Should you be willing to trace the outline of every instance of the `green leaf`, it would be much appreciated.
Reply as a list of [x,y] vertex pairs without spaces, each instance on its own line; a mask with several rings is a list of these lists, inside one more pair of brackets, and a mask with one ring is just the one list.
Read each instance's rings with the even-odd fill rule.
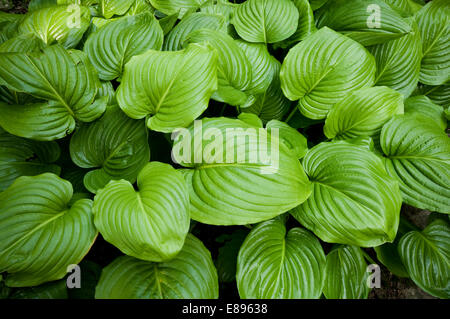
[[375,58],[377,67],[375,84],[379,86],[386,86],[396,90],[403,94],[405,98],[410,96],[418,84],[422,54],[422,44],[420,36],[420,32],[416,23],[412,20],[412,29],[410,33],[399,38],[391,41],[369,47],[368,50],[372,53]]
[[395,10],[403,16],[411,16],[421,9],[421,8],[424,3],[424,1],[420,0],[382,0],[388,4]]
[[10,187],[0,194],[0,258],[0,272],[7,271],[6,285],[13,287],[35,286],[45,282],[64,278],[69,265],[79,263],[89,250],[97,236],[97,232],[94,226],[92,211],[92,201],[88,199],[81,199],[68,206],[73,194],[71,184],[50,172],[32,177],[19,177]]
[[53,6],[34,11],[28,14],[18,28],[18,32],[22,34],[32,33],[41,39],[47,46],[57,42],[67,48],[74,48],[78,43],[89,26],[90,20],[90,13],[88,8],[74,4],[67,6]]
[[107,105],[110,105],[117,104],[115,96],[115,91],[113,86],[111,82],[109,81],[101,81],[101,86],[98,91],[97,97],[99,98],[106,97],[107,101]]
[[200,7],[200,11],[203,12],[213,14],[222,15],[226,20],[227,24],[230,23],[230,22],[235,10],[238,6],[238,4],[228,2],[228,0],[210,0],[206,2]]
[[450,85],[433,86],[423,85],[419,85],[418,89],[412,94],[415,95],[424,95],[428,97],[433,103],[443,106],[444,108],[449,106],[450,104]]
[[287,124],[283,122],[276,120],[272,120],[267,123],[266,127],[268,132],[271,132],[271,130],[276,129],[279,131],[279,135],[282,143],[289,149],[290,149],[297,158],[303,158],[307,152],[308,148],[307,143],[307,139],[300,133],[295,129],[291,127]]
[[182,175],[168,164],[157,162],[151,162],[142,169],[137,178],[138,191],[135,191],[131,183],[124,180],[112,181],[95,196],[93,211],[95,224],[104,238],[126,254],[143,260],[160,262],[168,260],[176,256],[182,248],[189,229],[189,201],[187,187]]
[[128,181],[134,183],[139,172],[142,168],[150,159],[150,149],[147,141],[148,137],[145,121],[140,121],[131,119],[124,114],[118,106],[110,106],[99,120],[88,124],[82,124],[75,132],[70,141],[70,154],[74,163],[80,167],[85,168],[97,168],[87,173],[84,178],[84,184],[89,191],[95,193],[100,189],[107,185],[109,181],[123,179]]
[[45,172],[51,172],[59,175],[61,168],[53,163],[60,157],[60,148],[56,142],[38,142],[25,139],[11,135],[5,132],[0,132],[0,191],[4,190],[12,184],[15,179],[21,176],[32,176],[41,174]]
[[412,231],[403,236],[400,241],[398,249],[401,258],[412,280],[422,289],[433,296],[445,299],[450,299],[450,228],[447,222],[440,220],[436,220],[421,232],[417,231]]
[[175,13],[174,15],[170,15],[160,19],[158,21],[163,32],[164,36],[166,36],[174,27],[178,20],[177,16]]
[[26,53],[38,51],[44,48],[45,45],[41,39],[36,37],[34,34],[30,33],[29,34],[19,35],[8,40],[4,42],[0,45],[0,52],[19,52]]
[[334,105],[329,113],[325,122],[324,131],[325,135],[330,139],[334,138],[338,140],[343,139],[351,139],[356,137],[365,136],[371,137],[378,143],[380,133],[383,126],[391,117],[397,114],[403,114],[404,110],[403,101],[403,96],[398,92],[386,87],[373,87],[371,88],[365,88],[354,91],[350,93],[343,99]]
[[246,299],[316,299],[320,297],[323,288],[325,275],[325,255],[319,241],[310,233],[304,229],[293,228],[288,231],[280,217],[260,224],[253,228],[241,247],[238,257],[236,278],[240,297]]
[[204,45],[192,44],[182,51],[172,52],[162,52],[150,50],[141,55],[133,57],[126,66],[121,85],[117,90],[116,98],[122,110],[131,118],[140,119],[148,115],[152,116],[147,120],[147,126],[153,130],[163,132],[170,132],[177,128],[187,126],[200,115],[207,108],[210,97],[217,88],[217,56],[214,50]]
[[189,35],[191,33],[197,30],[204,29],[208,29],[217,30],[221,31],[226,32],[226,22],[223,16],[214,14],[202,13],[194,13],[187,16],[180,21],[169,33],[165,39],[163,46],[163,50],[168,51],[176,51],[180,50],[185,46],[185,42]]
[[346,245],[337,247],[330,252],[326,257],[326,276],[324,288],[324,294],[327,299],[367,299],[369,291],[369,288],[366,281],[367,279],[367,267],[362,250],[359,247]]
[[309,1],[311,5],[312,10],[316,10],[318,9],[328,2],[330,0],[309,0]]
[[388,176],[380,159],[364,147],[341,141],[340,142],[322,143],[316,146],[309,151],[303,160],[303,165],[313,185],[313,193],[305,202],[291,212],[294,217],[304,226],[312,231],[321,239],[326,242],[353,245],[363,247],[373,247],[394,240],[398,227],[400,210],[402,201],[397,182]]
[[307,0],[295,0],[293,1],[299,12],[299,20],[297,29],[295,32],[287,41],[300,41],[304,39],[309,35],[317,30],[315,24],[313,12],[309,3]]
[[433,122],[436,126],[441,128],[442,130],[446,130],[447,126],[447,121],[444,110],[441,106],[434,104],[430,99],[425,96],[416,96],[408,98],[405,102],[405,113],[410,114],[421,114],[426,117]]
[[[232,37],[223,32],[207,29],[200,29],[189,34],[188,41],[191,43],[207,43],[213,47],[218,53],[218,90],[212,94],[212,98],[220,102],[224,102],[235,106],[244,105],[249,98],[245,91],[257,88],[251,86],[259,83],[252,83],[252,66],[245,52]],[[257,77],[255,81],[259,79]]]
[[[45,99],[50,101],[24,105],[7,105],[0,102],[0,125],[9,132],[18,136],[40,140],[51,140],[64,137],[74,131],[76,119],[83,122],[90,122],[101,116],[105,109],[106,105],[105,101],[101,99],[95,101],[97,91],[100,86],[96,71],[89,62],[84,53],[75,50],[67,51],[60,46],[52,46],[47,48],[41,53],[10,53],[0,54],[0,85],[4,85],[13,91],[26,92],[40,99]],[[60,71],[54,73],[55,69]]]
[[145,261],[126,256],[119,257],[104,269],[96,290],[96,299],[217,299],[219,294],[217,272],[214,266],[210,253],[200,241],[192,235],[188,234],[183,248],[179,254],[170,261],[159,263]]
[[447,0],[434,0],[426,4],[417,14],[416,18],[421,34],[423,46],[422,48],[423,56],[421,63],[420,78],[420,82],[429,85],[441,85],[450,81],[450,5]]
[[155,10],[151,5],[148,0],[135,0],[125,15],[128,16],[138,15],[142,13],[149,13],[154,14]]
[[124,17],[107,24],[89,37],[85,44],[84,49],[94,67],[97,69],[100,79],[105,80],[111,80],[121,76],[126,63],[134,56],[141,54],[151,49],[160,50],[163,42],[163,32],[158,22],[150,12],[146,12],[139,15]]
[[154,8],[167,15],[178,14],[180,19],[187,13],[196,11],[201,5],[208,0],[150,0],[150,2]]
[[373,86],[376,66],[374,58],[358,43],[325,27],[311,35],[291,49],[283,63],[280,76],[281,80],[281,87],[286,97],[293,101],[298,100],[298,107],[303,115],[312,119],[323,119],[334,104],[340,101],[350,92],[360,88]]
[[382,43],[399,38],[411,31],[411,26],[393,9],[387,4],[381,0],[355,0],[351,1],[345,0],[334,0],[328,2],[316,12],[316,25],[320,28],[326,26],[349,37],[365,46]]
[[450,214],[450,204],[448,198],[450,198],[450,141],[447,135],[427,118],[419,115],[406,115],[393,117],[383,128],[381,133],[380,142],[383,151],[386,156],[385,164],[388,174],[399,181],[404,202],[415,207]]
[[10,299],[67,299],[68,297],[67,289],[65,280],[60,280],[47,283],[34,287],[21,288],[13,292],[9,298]]
[[[185,167],[191,168],[183,171],[189,187],[191,205],[190,210],[192,219],[203,223],[217,225],[242,225],[267,220],[288,211],[307,199],[311,191],[310,184],[297,158],[284,144],[280,143],[279,138],[275,135],[270,134],[262,128],[258,128],[240,120],[225,118],[207,118],[197,122],[190,126],[187,132],[180,131],[176,137],[172,151],[173,160]],[[227,134],[227,129],[232,132]],[[203,142],[198,146],[198,141]]]
[[102,16],[107,19],[109,19],[116,15],[123,15],[128,11],[135,1],[136,0],[99,0],[98,9],[98,13]]
[[267,90],[262,94],[257,95],[254,103],[248,107],[242,109],[243,112],[247,112],[255,114],[259,116],[263,122],[267,122],[273,119],[281,120],[288,111],[292,103],[284,96],[280,86],[280,80],[279,73],[281,66],[280,62],[274,60],[274,65],[275,69],[273,78]]
[[30,0],[28,6],[28,12],[30,12],[38,10],[43,8],[50,7],[57,5],[59,4],[57,3],[62,1],[52,0]]
[[249,42],[274,43],[279,42],[288,38],[296,31],[298,25],[299,13],[295,5],[289,0],[248,0],[237,7],[232,18],[232,23],[241,38]]

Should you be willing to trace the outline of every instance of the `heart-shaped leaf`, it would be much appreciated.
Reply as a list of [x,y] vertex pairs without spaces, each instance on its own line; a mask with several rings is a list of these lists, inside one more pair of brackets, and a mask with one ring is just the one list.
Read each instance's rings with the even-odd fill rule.
[[323,143],[316,146],[309,151],[303,160],[305,170],[313,184],[313,192],[309,199],[290,213],[304,226],[312,231],[325,242],[346,244],[364,247],[373,247],[394,240],[397,231],[402,200],[398,184],[395,180],[387,175],[382,162],[377,156],[362,146],[340,141],[341,142]]
[[273,43],[282,41],[290,37],[297,29],[299,17],[299,13],[295,5],[289,0],[247,0],[236,8],[232,19],[232,23],[241,38],[249,42]]
[[141,54],[151,49],[160,50],[163,42],[163,32],[158,22],[150,12],[146,12],[139,15],[126,17],[119,19],[107,24],[89,37],[85,44],[84,49],[94,67],[97,69],[100,79],[105,80],[111,80],[121,76],[125,65],[133,56]]
[[176,256],[183,246],[184,241],[189,229],[189,205],[188,190],[182,175],[169,165],[157,162],[151,162],[142,169],[137,178],[138,191],[134,190],[132,184],[124,180],[112,181],[99,191],[95,197],[93,210],[95,218],[95,224],[104,238],[126,254],[144,260],[158,262],[168,260]]
[[388,174],[399,181],[404,202],[415,207],[450,214],[450,187],[450,140],[444,132],[426,117],[419,115],[394,116],[383,128],[380,137],[381,148],[386,156],[385,164]]
[[340,101],[348,93],[353,90],[374,85],[375,65],[375,59],[358,43],[325,27],[309,36],[290,50],[283,63],[280,76],[281,80],[281,87],[286,97],[293,101],[299,100],[298,107],[303,115],[312,119],[323,119],[334,104]]
[[116,98],[123,111],[131,118],[138,119],[151,115],[147,122],[147,126],[151,129],[162,132],[171,132],[177,128],[187,126],[194,120],[207,108],[210,97],[217,88],[217,53],[211,48],[203,45],[191,44],[184,51],[170,52],[162,52],[150,50],[143,54],[132,58],[126,65],[121,84],[117,90]]
[[68,265],[79,263],[89,250],[97,236],[97,232],[94,226],[92,211],[92,201],[88,199],[81,199],[72,203],[72,187],[70,183],[51,173],[47,173],[32,177],[19,177],[10,187],[0,194],[0,258],[0,272],[7,271],[6,285],[13,287],[35,286],[45,282],[63,278],[66,274]]
[[412,231],[403,236],[399,243],[398,249],[401,258],[411,278],[420,288],[434,296],[445,299],[450,298],[450,228],[447,221],[438,219],[427,226],[422,232],[416,231]]
[[143,120],[134,120],[129,118],[121,111],[119,106],[109,106],[101,118],[93,123],[83,124],[76,130],[70,141],[70,152],[71,158],[75,164],[83,168],[96,168],[85,175],[84,180],[84,184],[89,191],[95,193],[106,185],[111,180],[115,180],[124,179],[134,183],[138,174],[141,169],[150,159],[150,151],[148,143],[147,129]]
[[310,299],[319,298],[323,289],[325,274],[325,255],[319,241],[308,231],[298,228],[293,228],[287,231],[282,218],[277,218],[258,225],[251,231],[240,248],[238,258],[236,278],[240,297],[248,299]]
[[106,100],[95,100],[100,83],[96,72],[83,52],[74,50],[68,51],[57,45],[46,48],[42,53],[6,53],[0,55],[0,84],[6,86],[10,89],[19,92],[26,92],[40,99],[48,100],[50,101],[24,105],[9,105],[0,103],[0,125],[9,132],[18,136],[40,140],[51,140],[64,137],[74,131],[76,119],[83,122],[90,122],[101,116],[106,107]]
[[339,246],[329,252],[326,258],[326,276],[324,288],[324,294],[327,299],[367,299],[369,291],[369,287],[367,285],[367,265],[364,259],[364,255],[359,247],[346,245],[344,246]]
[[196,122],[186,130],[180,131],[176,137],[172,151],[172,159],[183,166],[191,169],[182,170],[189,185],[190,199],[190,212],[193,219],[207,224],[222,225],[239,225],[260,222],[274,217],[288,211],[307,199],[311,191],[310,184],[297,157],[280,141],[278,136],[241,120],[225,118],[207,118]]
[[170,261],[159,263],[145,261],[126,256],[120,257],[104,268],[94,296],[98,299],[217,299],[219,293],[217,272],[214,266],[210,253],[205,247],[202,242],[189,233],[182,250]]

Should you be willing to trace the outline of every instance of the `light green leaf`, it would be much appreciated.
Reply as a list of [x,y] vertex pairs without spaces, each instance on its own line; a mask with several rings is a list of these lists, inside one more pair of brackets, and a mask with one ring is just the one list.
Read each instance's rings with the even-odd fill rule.
[[304,157],[308,149],[307,143],[307,139],[300,133],[295,129],[291,127],[287,124],[283,122],[276,120],[272,120],[267,123],[266,127],[268,132],[270,132],[274,129],[277,129],[279,131],[279,135],[282,143],[291,150],[296,157],[300,159]]
[[447,222],[440,220],[436,220],[427,227],[422,232],[416,231],[412,231],[403,236],[400,241],[398,249],[401,258],[411,278],[421,289],[434,296],[445,299],[450,298],[450,228]]
[[387,4],[381,0],[355,0],[351,1],[345,0],[334,0],[328,2],[316,12],[316,23],[319,28],[326,26],[349,37],[365,46],[382,43],[399,38],[411,31],[411,26],[393,9]]
[[284,222],[280,217],[260,224],[253,228],[242,245],[238,257],[236,278],[240,297],[247,299],[315,299],[320,297],[323,288],[325,275],[325,255],[319,241],[310,233],[304,229],[294,228],[287,231]]
[[115,96],[115,91],[113,86],[111,82],[109,81],[101,81],[101,86],[98,91],[97,97],[100,98],[105,97],[107,100],[107,105],[110,105],[117,104]]
[[326,258],[326,272],[324,290],[324,294],[327,299],[367,299],[369,291],[369,289],[366,282],[368,273],[366,271],[367,265],[364,259],[364,255],[359,247],[346,245],[344,246],[339,246],[329,252]]
[[415,96],[408,98],[405,102],[405,113],[410,114],[415,114],[413,113],[421,114],[426,117],[443,130],[446,130],[447,126],[447,121],[444,110],[441,106],[434,104],[430,99],[425,96]]
[[18,32],[22,34],[32,33],[39,37],[46,45],[50,45],[56,42],[62,45],[66,48],[74,48],[78,43],[89,26],[90,20],[90,13],[87,7],[76,5],[64,6],[53,6],[34,11],[28,14],[18,28]]
[[415,207],[450,214],[450,187],[450,140],[444,132],[426,117],[418,115],[406,115],[404,116],[396,116],[386,123],[382,130],[380,140],[381,148],[386,156],[385,164],[388,174],[399,181],[404,202]]
[[175,257],[182,248],[189,229],[189,203],[188,190],[182,175],[168,164],[157,162],[151,162],[142,169],[137,178],[138,191],[135,191],[131,183],[124,180],[112,181],[95,196],[93,211],[95,224],[104,238],[126,254],[143,260],[161,262]]
[[[307,199],[311,191],[310,184],[297,158],[275,135],[269,134],[262,128],[258,128],[240,120],[225,118],[211,118],[199,121],[190,126],[188,132],[181,131],[176,137],[172,151],[173,160],[185,167],[191,168],[183,171],[189,187],[191,205],[190,210],[192,219],[208,224],[219,225],[242,225],[267,220],[288,211]],[[197,141],[203,141],[203,145],[197,145]],[[193,153],[191,145],[195,148]],[[227,129],[231,132],[226,133]]]
[[[61,3],[62,1],[61,0],[57,1],[58,0],[30,0],[28,6],[28,12],[36,11],[43,8],[55,6],[59,4],[63,4]],[[68,4],[70,3],[66,3],[64,4]],[[65,1],[68,2],[70,1]]]
[[201,5],[208,0],[150,0],[150,2],[154,8],[167,15],[178,14],[179,19],[183,18],[185,14],[196,11]]
[[85,44],[84,49],[94,67],[97,69],[100,79],[105,80],[112,80],[122,75],[125,65],[133,56],[141,54],[151,49],[160,50],[163,42],[163,32],[158,22],[150,11],[142,14],[122,18],[107,24],[89,37]]
[[60,148],[56,142],[38,142],[25,139],[11,135],[5,132],[0,132],[0,191],[4,190],[12,184],[14,180],[20,176],[32,176],[48,172],[59,174],[61,170],[59,166],[52,164],[60,157]]
[[384,2],[388,4],[395,10],[403,16],[411,16],[417,12],[423,6],[424,2],[423,0],[383,0]]
[[243,112],[247,112],[255,114],[259,116],[263,122],[267,122],[273,119],[281,120],[288,111],[292,103],[284,96],[280,86],[280,82],[279,73],[281,66],[280,62],[274,60],[274,65],[275,69],[273,78],[267,90],[262,94],[256,96],[256,100],[253,104],[246,108],[242,109]]
[[375,84],[379,86],[387,86],[398,91],[403,94],[405,98],[410,96],[418,84],[422,54],[422,44],[420,36],[420,32],[416,23],[412,20],[412,29],[410,33],[397,39],[373,46],[368,48],[375,58],[377,67]]
[[380,159],[364,147],[341,141],[340,142],[322,143],[316,146],[309,151],[303,160],[305,170],[313,184],[313,192],[309,199],[290,213],[304,226],[312,231],[321,239],[326,242],[353,245],[363,247],[373,247],[394,240],[398,227],[400,210],[402,201],[397,182],[388,176]]
[[235,10],[238,6],[238,4],[228,2],[228,0],[208,0],[200,7],[200,11],[202,12],[221,15],[225,17],[227,23],[231,23],[230,22]]
[[202,13],[194,13],[189,15],[184,18],[171,30],[167,36],[164,41],[163,48],[166,51],[176,51],[180,50],[185,46],[185,42],[188,37],[190,33],[200,29],[207,29],[218,30],[226,32],[226,22],[223,16],[214,14]]
[[417,14],[416,18],[421,34],[423,46],[422,48],[423,56],[421,63],[420,78],[420,82],[429,85],[441,85],[450,81],[450,3],[446,0],[434,0],[426,4]]
[[51,140],[64,137],[74,131],[76,119],[83,122],[90,122],[101,116],[105,109],[106,105],[105,101],[101,99],[94,101],[100,84],[96,72],[83,52],[73,50],[67,51],[59,45],[46,48],[42,53],[12,53],[0,54],[0,85],[6,85],[10,90],[29,93],[35,97],[50,101],[24,105],[7,105],[0,102],[0,125],[9,132],[18,136],[40,140]]
[[102,16],[107,19],[109,19],[116,15],[123,15],[128,11],[135,1],[136,0],[99,0],[98,9],[98,13]]
[[433,86],[423,85],[419,85],[418,89],[412,94],[415,95],[424,95],[428,97],[433,103],[443,106],[444,108],[450,106],[450,85]]
[[155,10],[151,5],[148,0],[135,0],[129,9],[126,13],[125,16],[129,16],[136,15],[143,13],[149,13],[154,14]]
[[0,52],[17,52],[28,53],[38,51],[44,48],[45,45],[40,38],[37,38],[34,34],[30,33],[29,34],[19,35],[8,40],[4,42],[0,45]]
[[289,45],[303,40],[309,35],[317,30],[312,9],[308,0],[293,0],[293,2],[297,8],[299,13],[299,19],[297,29],[294,34],[287,39],[286,42]]
[[84,178],[84,185],[91,192],[95,193],[100,189],[107,185],[109,181],[123,179],[134,183],[138,174],[141,169],[150,159],[150,149],[147,141],[148,137],[145,122],[131,119],[124,114],[118,106],[110,106],[99,120],[88,124],[82,124],[75,132],[70,141],[70,154],[72,159],[75,164],[83,168],[96,168],[86,174]]
[[303,115],[312,119],[323,119],[334,104],[338,102],[353,90],[372,86],[374,82],[375,70],[375,59],[360,44],[325,27],[314,33],[291,49],[283,63],[280,76],[281,80],[281,87],[286,97],[292,101],[299,100],[298,107]]
[[116,98],[123,111],[131,118],[140,119],[148,115],[152,116],[147,120],[147,126],[153,130],[163,132],[171,132],[177,128],[187,126],[200,115],[207,108],[210,97],[217,88],[217,54],[212,48],[202,45],[192,44],[182,51],[172,52],[162,52],[150,50],[139,56],[134,57],[127,63],[121,84],[117,90]]
[[356,137],[365,136],[371,137],[378,143],[380,133],[383,126],[391,117],[397,114],[403,114],[404,110],[403,101],[403,96],[398,92],[386,87],[374,87],[370,88],[365,88],[354,91],[350,93],[343,99],[334,105],[327,117],[324,128],[324,133],[328,138],[343,139],[351,139]]
[[210,254],[201,241],[189,233],[182,250],[176,257],[169,261],[160,263],[149,262],[126,256],[119,257],[104,269],[96,290],[96,299],[217,299],[219,293],[217,273]]
[[68,265],[79,263],[89,250],[97,235],[93,222],[93,218],[91,210],[92,201],[88,199],[81,199],[69,206],[73,193],[71,184],[50,172],[32,177],[19,177],[10,187],[0,194],[0,258],[0,272],[7,271],[6,285],[13,287],[35,286],[45,282],[63,278],[66,274]]
[[213,47],[218,53],[218,90],[212,94],[212,98],[220,102],[224,102],[235,106],[244,105],[249,98],[248,94],[244,91],[257,88],[251,85],[259,85],[256,83],[252,83],[252,66],[245,53],[233,38],[225,33],[218,31],[207,29],[201,29],[190,33],[187,40],[191,43],[207,43]]
[[279,42],[288,38],[296,31],[298,25],[299,13],[292,1],[288,0],[248,0],[236,7],[232,20],[232,23],[241,38],[249,42],[274,43]]

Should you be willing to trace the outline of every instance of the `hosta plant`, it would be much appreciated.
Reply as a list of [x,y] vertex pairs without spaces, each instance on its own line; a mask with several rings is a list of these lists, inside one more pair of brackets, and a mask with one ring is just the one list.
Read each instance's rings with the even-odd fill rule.
[[[0,12],[0,298],[177,298],[196,299],[236,297],[247,298],[367,298],[376,294],[379,273],[407,279],[430,296],[450,298],[450,143],[448,132],[450,97],[450,3],[446,0],[243,0],[30,0],[26,14]],[[81,277],[81,289],[66,284],[75,268]],[[418,223],[415,215],[429,215],[427,223]]]

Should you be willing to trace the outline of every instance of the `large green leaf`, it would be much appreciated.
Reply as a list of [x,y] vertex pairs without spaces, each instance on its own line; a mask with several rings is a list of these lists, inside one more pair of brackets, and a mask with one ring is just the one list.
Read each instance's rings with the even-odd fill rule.
[[128,116],[135,119],[140,119],[150,115],[147,124],[150,129],[163,132],[170,132],[177,128],[187,126],[207,108],[210,97],[217,88],[217,55],[213,49],[207,46],[195,44],[191,44],[184,51],[170,52],[162,52],[150,50],[143,54],[132,58],[125,68],[124,74],[116,95],[119,105]]
[[218,53],[218,90],[212,96],[215,100],[237,106],[245,104],[249,97],[245,91],[250,90],[252,86],[257,84],[252,83],[252,66],[244,51],[232,37],[222,32],[209,29],[200,29],[189,34],[188,41],[192,43],[207,43],[213,47]]
[[322,143],[311,149],[303,160],[304,167],[313,184],[313,192],[309,199],[290,213],[303,225],[314,232],[318,237],[327,242],[346,244],[364,247],[371,247],[393,241],[397,231],[402,200],[397,181],[388,176],[380,159],[366,148],[342,141],[329,143]]
[[249,42],[273,43],[282,41],[290,37],[297,29],[299,18],[299,13],[295,5],[289,0],[247,0],[236,8],[232,19],[232,23],[240,37]]
[[334,0],[328,2],[316,12],[316,23],[319,28],[326,26],[351,38],[366,46],[382,43],[401,37],[411,31],[411,26],[393,9],[387,4],[381,0]]
[[420,82],[429,85],[441,85],[449,82],[450,78],[450,3],[446,0],[432,0],[417,13],[416,18],[421,34],[423,46],[422,48],[423,56],[421,63],[420,78]]
[[400,92],[407,98],[414,90],[418,84],[422,54],[422,44],[419,30],[416,23],[412,20],[412,29],[410,33],[397,39],[369,47],[368,49],[375,57],[377,69],[376,75],[375,84],[381,86],[387,86]]
[[188,190],[182,175],[168,164],[157,162],[151,162],[142,169],[137,178],[138,192],[133,188],[132,184],[124,180],[112,181],[99,191],[95,197],[93,210],[95,219],[95,224],[104,238],[126,254],[144,260],[158,262],[168,260],[176,256],[182,247],[189,229],[189,205]]
[[0,103],[0,125],[9,132],[15,135],[40,140],[51,140],[63,137],[74,131],[76,119],[83,122],[90,122],[101,116],[107,106],[104,99],[95,100],[100,83],[95,70],[90,63],[84,53],[76,50],[67,51],[59,45],[46,48],[42,53],[8,53],[0,54],[0,83],[15,91],[29,93],[38,98],[49,101],[32,104],[20,105],[9,105]]
[[281,80],[281,87],[286,97],[292,101],[299,100],[298,106],[302,114],[311,119],[323,119],[334,104],[341,100],[348,93],[353,90],[374,85],[375,69],[375,59],[361,45],[345,36],[339,34],[328,28],[324,27],[311,35],[291,49],[283,63],[280,76]]
[[95,193],[106,185],[111,180],[116,180],[123,179],[134,183],[138,174],[141,169],[150,159],[150,151],[148,143],[147,129],[143,120],[133,120],[128,117],[116,106],[110,106],[102,117],[93,123],[83,124],[76,130],[70,141],[70,154],[72,159],[75,164],[83,168],[96,168],[84,175],[84,184],[89,191]]
[[444,213],[450,213],[450,187],[450,139],[442,130],[426,117],[418,115],[406,115],[393,117],[383,128],[381,133],[380,142],[383,151],[386,156],[385,163],[387,173],[399,181],[404,202],[416,207]]
[[312,299],[319,298],[323,289],[325,274],[325,255],[319,241],[308,231],[298,228],[292,228],[288,232],[282,218],[277,218],[258,225],[251,231],[242,245],[238,257],[236,278],[240,297],[250,299]]
[[280,86],[280,80],[279,73],[281,66],[280,62],[274,60],[274,65],[275,69],[273,78],[267,90],[263,93],[256,96],[255,102],[246,108],[242,109],[243,112],[253,113],[260,117],[263,122],[267,122],[273,119],[281,120],[288,111],[291,106],[292,102],[290,101],[284,96]]
[[86,42],[84,49],[93,65],[97,69],[100,79],[105,80],[111,80],[121,76],[126,63],[134,56],[151,49],[160,50],[163,42],[163,32],[158,22],[150,12],[146,12],[141,14],[122,18],[109,23],[90,36]]
[[153,7],[165,14],[168,15],[178,14],[180,19],[187,13],[195,11],[204,3],[208,0],[149,0]]
[[434,296],[445,299],[450,298],[450,227],[447,221],[440,220],[438,219],[425,228],[422,232],[416,231],[412,231],[403,236],[400,241],[398,249],[401,258],[411,278],[420,288]]
[[450,85],[431,86],[425,85],[419,85],[418,89],[412,94],[415,95],[424,95],[428,97],[432,102],[437,104],[443,106],[444,108],[449,106],[450,104]]
[[62,45],[66,48],[72,48],[76,46],[89,26],[90,20],[90,13],[88,8],[74,4],[69,6],[53,6],[34,11],[28,14],[21,24],[19,25],[18,32],[23,34],[32,33],[41,38],[44,43],[48,45],[54,44],[56,42]]
[[191,14],[182,19],[168,34],[164,41],[163,48],[166,51],[176,51],[180,50],[185,46],[185,42],[190,33],[197,30],[202,29],[206,29],[219,30],[225,32],[226,30],[226,21],[223,16],[219,15],[199,12]]
[[140,260],[127,256],[119,257],[104,269],[96,290],[96,299],[218,299],[218,277],[210,253],[199,240],[189,233],[182,250],[176,257],[167,262],[157,263]]
[[59,175],[61,168],[53,163],[60,157],[60,148],[56,142],[38,142],[25,139],[11,135],[5,132],[0,132],[0,191],[4,190],[12,184],[14,180],[20,176],[31,176],[41,174],[45,172],[51,172]]
[[70,183],[51,173],[47,173],[32,177],[19,177],[10,187],[0,194],[0,258],[0,272],[7,271],[6,285],[14,287],[34,286],[45,282],[64,278],[69,265],[79,263],[89,250],[97,235],[93,222],[92,207],[92,201],[88,199],[82,199],[70,204],[72,196],[72,187]]
[[365,299],[368,297],[369,289],[366,282],[368,273],[366,271],[367,265],[364,259],[364,255],[359,247],[346,245],[344,246],[339,246],[330,251],[326,257],[326,270],[324,290],[324,294],[327,299]]
[[441,106],[434,104],[428,97],[421,95],[417,96],[411,97],[405,100],[405,113],[410,114],[416,113],[421,114],[425,116],[430,119],[434,123],[444,131],[447,127],[447,121],[444,110]]
[[[190,195],[190,210],[192,218],[203,223],[218,225],[233,225],[254,223],[270,219],[291,209],[307,199],[311,191],[310,184],[297,158],[279,139],[275,134],[270,134],[266,131],[240,120],[225,118],[207,118],[190,125],[188,132],[181,131],[175,140],[172,156],[175,161],[185,167],[192,168],[183,170],[189,187]],[[187,152],[180,156],[181,151]],[[234,132],[227,133],[227,129]],[[268,158],[263,158],[266,153]]]
[[345,139],[349,139],[362,136],[369,136],[378,141],[382,126],[394,115],[404,113],[403,96],[398,92],[386,87],[373,87],[371,88],[365,88],[354,91],[348,94],[345,98],[334,105],[327,117],[324,128],[324,133],[328,138]]
[[107,19],[109,19],[116,15],[123,15],[128,11],[135,1],[136,0],[99,0],[98,9],[98,13]]

